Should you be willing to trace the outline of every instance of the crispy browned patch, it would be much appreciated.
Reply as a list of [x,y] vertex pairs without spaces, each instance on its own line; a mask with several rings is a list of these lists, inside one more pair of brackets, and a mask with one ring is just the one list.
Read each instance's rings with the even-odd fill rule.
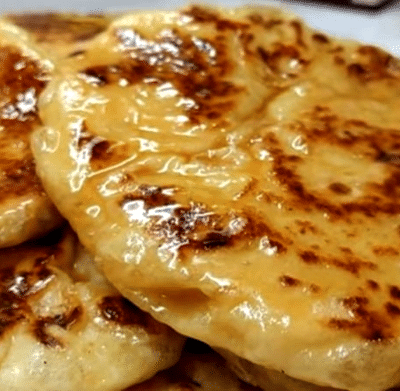
[[318,229],[316,227],[312,222],[304,220],[296,220],[295,222],[297,226],[298,224],[299,229],[299,233],[303,235],[309,233],[313,234],[317,234],[318,233]]
[[389,288],[389,292],[391,297],[396,300],[400,300],[400,289],[399,287],[394,285],[390,285]]
[[[118,164],[130,156],[130,152],[128,150],[127,144],[123,143],[118,143],[107,140],[100,136],[93,134],[89,129],[86,122],[84,120],[80,125],[75,127],[73,131],[74,144],[77,154],[81,156],[83,160],[89,157],[91,169],[95,171],[100,170],[114,164]],[[78,155],[77,159],[81,159]]]
[[301,21],[294,20],[290,22],[291,27],[294,29],[296,37],[296,44],[301,47],[307,47],[304,40],[304,32]]
[[[317,106],[311,114],[311,120],[306,119],[304,123],[300,122],[293,126],[293,130],[300,132],[310,144],[326,143],[348,149],[370,160],[372,164],[386,164],[382,168],[386,174],[386,178],[380,182],[372,182],[367,184],[368,191],[363,195],[350,199],[346,198],[342,201],[338,198],[333,198],[321,192],[314,191],[306,187],[303,179],[298,173],[298,166],[304,161],[301,157],[286,153],[281,143],[273,133],[269,134],[264,137],[265,146],[273,158],[273,172],[281,184],[288,190],[293,206],[306,210],[317,209],[328,213],[332,219],[341,219],[349,221],[352,215],[361,214],[372,219],[379,214],[396,215],[400,212],[400,168],[392,156],[400,150],[400,132],[395,129],[387,129],[371,126],[362,121],[356,120],[344,120],[326,108]],[[347,196],[351,195],[351,189],[343,183],[335,182],[330,185],[329,189],[338,196]]]
[[249,24],[237,21],[233,21],[222,16],[218,12],[207,9],[202,7],[197,6],[193,6],[186,10],[182,14],[192,17],[195,22],[200,23],[210,23],[215,24],[217,30],[223,31],[226,30],[232,30],[234,31],[246,29],[250,27]]
[[344,298],[341,303],[347,308],[351,310],[354,316],[352,320],[333,318],[328,321],[329,327],[354,333],[367,340],[378,342],[393,338],[395,334],[394,328],[395,324],[395,320],[393,318],[397,317],[397,310],[390,304],[379,310],[374,310],[370,309],[369,300],[368,298],[359,296]]
[[[3,201],[10,197],[18,196],[32,192],[42,194],[43,190],[38,178],[35,173],[34,161],[29,146],[29,136],[32,131],[40,122],[38,117],[36,104],[38,96],[45,86],[46,82],[46,75],[38,63],[22,55],[15,47],[0,47],[0,95],[1,99],[0,108],[0,149],[2,156],[0,160],[0,165],[2,172],[0,183],[0,200]],[[17,149],[14,145],[21,146]]]
[[31,301],[35,300],[43,294],[57,277],[52,264],[57,259],[63,259],[66,245],[68,247],[69,234],[62,230],[56,230],[41,239],[6,249],[1,250],[1,254],[3,266],[0,270],[0,338],[12,331],[13,327],[23,322],[36,339],[48,347],[63,347],[63,342],[50,334],[48,326],[56,326],[67,329],[80,320],[83,309],[78,305],[65,311],[65,312],[50,316],[39,316],[35,314]]
[[288,287],[300,286],[302,283],[299,279],[286,275],[282,275],[279,279],[280,282],[283,286]]
[[155,334],[160,333],[163,326],[159,325],[156,321],[152,319],[150,315],[144,312],[138,308],[128,300],[121,296],[106,296],[98,304],[99,309],[102,317],[112,322],[125,326],[138,326],[146,329],[146,332]]
[[328,44],[330,42],[329,38],[325,35],[318,33],[316,33],[312,35],[312,39],[316,42],[322,44]]
[[380,287],[378,283],[374,280],[369,279],[368,281],[367,279],[367,286],[370,290],[375,291],[379,291],[380,289]]
[[290,239],[268,225],[261,216],[248,212],[220,214],[209,209],[204,205],[192,203],[188,206],[182,206],[174,199],[174,195],[179,190],[173,187],[163,187],[140,185],[135,192],[127,193],[121,200],[119,204],[128,216],[140,223],[148,223],[147,233],[162,242],[161,247],[186,259],[192,252],[207,251],[223,248],[243,247],[252,243],[256,240],[262,239],[265,246],[275,253],[282,253],[286,252],[287,245],[291,243]]
[[[146,83],[156,85],[171,83],[179,92],[182,96],[191,100],[193,104],[186,109],[190,120],[195,123],[199,123],[207,119],[212,120],[221,119],[228,112],[234,109],[237,103],[238,95],[245,91],[245,87],[234,84],[226,79],[233,69],[233,62],[228,53],[226,37],[222,35],[222,40],[201,39],[178,31],[160,35],[156,40],[150,40],[140,35],[136,31],[119,29],[115,33],[121,41],[128,56],[116,64],[97,65],[83,70],[82,77],[88,82],[100,87],[119,82],[123,80],[125,84]],[[134,43],[139,41],[140,45]]]
[[395,317],[400,316],[400,308],[396,305],[390,302],[387,302],[385,305],[386,310],[390,316]]
[[303,287],[310,291],[314,293],[316,293],[320,292],[321,288],[317,285],[312,283],[311,284],[294,277],[287,275],[281,275],[279,279],[280,284],[284,287]]
[[70,311],[52,316],[45,317],[41,317],[35,320],[33,328],[33,332],[36,338],[44,345],[52,348],[59,347],[63,347],[63,342],[49,333],[47,328],[51,326],[56,326],[60,327],[64,329],[68,329],[74,325],[80,319],[83,314],[83,310],[79,305]]
[[162,186],[164,187],[153,186],[142,184],[137,189],[135,192],[128,193],[125,195],[120,203],[120,206],[126,205],[128,203],[134,201],[143,201],[145,204],[145,208],[148,210],[152,208],[164,206],[174,204],[175,202],[172,196],[176,191],[175,187]]
[[[285,78],[288,74],[281,69],[291,60],[295,60],[304,67],[308,64],[308,60],[304,59],[301,54],[299,48],[293,45],[286,45],[281,43],[277,43],[272,49],[268,50],[261,46],[257,47],[257,53],[262,61],[267,65],[270,70],[277,74],[281,74],[283,71]],[[290,76],[295,76],[295,73],[291,72]]]
[[339,182],[335,182],[329,185],[329,189],[333,192],[340,195],[346,195],[351,193],[351,188],[344,184]]
[[358,52],[361,56],[361,61],[356,63],[352,63],[347,66],[347,68],[349,75],[356,78],[362,83],[384,79],[390,79],[399,76],[399,68],[394,57],[385,52],[384,51],[372,46],[361,46],[358,50]]
[[362,269],[371,270],[377,270],[378,266],[372,262],[363,260],[353,255],[349,254],[344,254],[341,257],[331,256],[316,252],[315,250],[306,250],[299,253],[300,259],[307,264],[314,265],[333,266],[346,271],[357,276],[358,276]]
[[204,206],[193,204],[189,207],[183,207],[175,208],[169,219],[153,221],[149,229],[151,235],[164,242],[162,246],[171,252],[180,255],[182,260],[189,259],[193,253],[223,249],[242,248],[262,239],[265,246],[271,254],[286,252],[287,246],[291,241],[266,223],[263,219],[249,213],[221,215],[208,210]]
[[281,19],[280,19],[272,17],[267,17],[264,15],[254,13],[249,15],[248,18],[253,24],[262,26],[263,27],[267,30],[269,30],[274,27],[280,25],[281,25],[285,22]]
[[21,321],[26,320],[28,321],[32,314],[28,301],[30,297],[42,291],[51,281],[54,276],[47,265],[48,257],[44,259],[40,257],[33,268],[28,271],[22,271],[18,272],[13,268],[0,269],[0,336]]
[[106,16],[98,15],[64,14],[46,12],[48,13],[33,13],[17,14],[7,15],[12,22],[32,33],[39,42],[53,42],[59,40],[67,42],[75,42],[87,40],[105,30],[109,23],[111,18]]
[[380,256],[395,256],[399,255],[399,252],[395,247],[391,246],[380,246],[376,245],[378,246],[373,246],[372,250],[375,255]]

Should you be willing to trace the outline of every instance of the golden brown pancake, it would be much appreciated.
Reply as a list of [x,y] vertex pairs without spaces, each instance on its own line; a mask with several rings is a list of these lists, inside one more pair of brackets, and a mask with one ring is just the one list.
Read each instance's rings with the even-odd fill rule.
[[39,95],[45,87],[54,68],[52,64],[43,53],[37,50],[27,34],[16,27],[0,21],[0,155],[0,247],[5,247],[17,244],[31,238],[41,236],[62,222],[61,216],[45,194],[39,179],[35,173],[35,166],[29,145],[29,138],[32,131],[41,124],[37,108],[37,100]]
[[192,7],[184,10],[129,15],[113,22],[107,30],[92,41],[80,61],[64,65],[70,70],[52,81],[39,105],[45,126],[34,135],[33,147],[38,172],[49,195],[93,254],[107,277],[130,300],[176,330],[255,364],[259,368],[281,372],[291,377],[320,386],[357,391],[382,391],[400,383],[400,295],[399,242],[400,70],[398,60],[375,47],[340,41],[311,30],[296,18],[269,8],[215,9]]
[[12,246],[34,237],[38,237],[48,232],[61,222],[61,216],[46,196],[40,182],[35,173],[35,165],[30,151],[29,142],[30,133],[42,123],[37,108],[37,99],[56,70],[61,67],[61,60],[65,57],[76,57],[90,39],[104,29],[112,18],[66,14],[20,14],[7,16],[0,26],[0,59],[1,63],[0,80],[1,85],[0,96],[0,148],[1,152],[0,167],[0,247]]
[[121,296],[95,267],[91,257],[81,247],[72,233],[56,231],[42,240],[0,250],[0,388],[5,391],[27,390],[36,391],[75,391],[82,390],[117,391],[151,377],[157,372],[175,364],[179,358],[184,339],[165,325],[160,324]]

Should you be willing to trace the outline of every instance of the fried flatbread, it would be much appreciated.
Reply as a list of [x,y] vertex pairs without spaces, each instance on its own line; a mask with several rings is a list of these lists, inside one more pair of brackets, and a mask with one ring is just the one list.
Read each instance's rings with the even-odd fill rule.
[[175,364],[179,358],[184,339],[166,326],[160,324],[121,296],[95,267],[92,258],[81,248],[71,231],[61,232],[56,231],[46,238],[14,247],[0,250],[0,388],[5,391],[27,390],[34,391],[75,391],[80,390],[117,391],[151,377],[157,372]]
[[31,131],[40,124],[40,117],[37,108],[37,99],[56,70],[61,67],[62,60],[66,57],[79,57],[80,52],[91,38],[106,28],[112,17],[68,14],[21,14],[6,16],[0,24],[1,87],[0,94],[0,149],[1,153],[0,166],[1,177],[0,182],[0,247],[12,246],[34,237],[38,237],[48,232],[62,222],[62,218],[46,196],[40,182],[35,173],[34,163],[29,146],[29,139]]
[[117,16],[111,13],[105,14],[88,14],[66,13],[55,13],[45,12],[43,13],[30,13],[10,14],[5,16],[6,20],[14,24],[27,32],[31,38],[42,50],[46,51],[46,55],[56,61],[71,57],[75,58],[79,56],[90,40],[101,32],[105,30],[111,21]]
[[0,170],[0,247],[12,246],[34,237],[47,233],[62,221],[61,216],[45,194],[39,179],[35,173],[35,167],[29,144],[30,133],[40,124],[37,109],[37,102],[38,96],[43,90],[54,68],[52,64],[43,53],[37,50],[27,33],[10,24],[0,20]]
[[91,43],[79,62],[68,65],[70,71],[53,80],[40,104],[45,127],[34,135],[33,147],[39,174],[51,198],[76,231],[84,244],[93,252],[106,275],[125,296],[180,332],[230,352],[255,364],[316,385],[356,391],[380,391],[400,383],[400,271],[399,267],[400,187],[400,72],[398,60],[374,47],[336,40],[309,29],[300,21],[277,10],[258,8],[216,10],[194,7],[178,11],[133,14],[117,20]]

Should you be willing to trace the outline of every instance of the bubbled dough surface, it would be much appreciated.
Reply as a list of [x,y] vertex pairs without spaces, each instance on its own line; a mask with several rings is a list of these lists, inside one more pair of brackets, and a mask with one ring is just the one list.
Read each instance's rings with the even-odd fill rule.
[[[0,310],[3,321],[0,338],[0,382],[4,391],[13,391],[27,389],[34,391],[74,391],[78,390],[115,391],[150,378],[157,372],[175,364],[180,355],[183,339],[166,326],[160,324],[123,299],[96,268],[91,257],[77,244],[74,236],[69,232],[56,244],[30,244],[0,251],[0,271],[3,302]],[[13,309],[7,307],[8,300]]]
[[178,331],[229,351],[254,363],[315,384],[358,391],[382,390],[399,383],[399,297],[398,240],[399,132],[399,72],[397,60],[374,48],[339,41],[311,31],[295,18],[270,9],[244,9],[217,11],[193,8],[188,11],[136,14],[119,19],[94,40],[79,62],[70,61],[70,73],[54,79],[40,103],[45,127],[35,134],[33,147],[39,174],[53,201],[78,233],[82,242],[96,255],[105,274],[126,297]]

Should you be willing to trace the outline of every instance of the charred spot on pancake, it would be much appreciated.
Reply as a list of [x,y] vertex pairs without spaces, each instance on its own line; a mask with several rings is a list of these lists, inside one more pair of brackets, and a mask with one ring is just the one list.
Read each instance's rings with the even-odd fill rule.
[[37,318],[34,323],[33,330],[34,334],[39,341],[45,346],[50,348],[63,347],[63,342],[49,333],[48,328],[51,326],[57,326],[61,328],[66,330],[71,328],[80,319],[83,314],[83,310],[79,305],[71,310],[64,313],[52,316],[42,317]]
[[105,319],[123,326],[137,326],[145,328],[149,332],[155,334],[161,332],[162,325],[159,325],[156,321],[152,319],[150,315],[141,310],[128,300],[121,296],[107,296],[102,298],[98,305],[101,315]]
[[[291,125],[291,130],[298,132],[304,137],[307,142],[316,144],[324,142],[341,148],[352,149],[353,153],[371,161],[371,164],[384,163],[388,165],[382,169],[386,176],[379,182],[368,182],[365,186],[364,194],[360,195],[356,198],[341,200],[330,197],[326,192],[317,191],[306,187],[305,182],[298,172],[298,165],[303,161],[301,157],[295,156],[285,152],[285,148],[274,133],[268,134],[263,138],[263,142],[272,158],[273,172],[278,181],[287,189],[293,206],[307,211],[315,209],[328,213],[332,220],[340,219],[351,222],[353,215],[358,214],[369,218],[373,218],[380,214],[393,215],[400,213],[400,170],[391,157],[398,152],[400,144],[400,132],[396,129],[386,129],[369,125],[363,121],[342,119],[326,107],[316,106],[313,111],[306,115],[304,121]],[[334,182],[327,188],[339,196],[349,196],[351,189],[340,182]]]
[[72,146],[76,149],[73,158],[78,164],[82,164],[82,162],[89,162],[91,170],[96,171],[117,164],[129,157],[130,153],[126,144],[113,142],[95,134],[90,131],[86,121],[82,121],[73,127],[73,142]]
[[106,319],[122,325],[145,325],[145,314],[135,306],[128,300],[121,296],[110,296],[108,297],[104,297],[100,303],[98,304],[101,311],[102,316]]
[[367,279],[367,286],[370,290],[375,291],[379,291],[380,289],[380,287],[378,283],[374,280],[369,279],[368,281]]
[[360,56],[360,62],[352,63],[347,66],[347,70],[350,76],[357,78],[361,82],[367,82],[385,79],[391,79],[399,76],[398,66],[395,66],[395,60],[392,56],[377,48],[372,46],[362,46],[358,49],[358,53]]
[[376,158],[376,161],[384,163],[394,164],[392,165],[400,166],[400,152],[394,152],[378,151]]
[[299,48],[293,45],[287,45],[280,43],[274,45],[273,49],[267,50],[261,46],[257,47],[257,53],[260,58],[268,67],[272,72],[283,75],[284,77],[297,75],[292,69],[288,75],[286,68],[289,62],[295,60],[302,66],[308,65],[308,60],[304,59],[301,54]]
[[0,328],[0,335],[3,335],[6,331],[25,319],[29,319],[32,315],[32,311],[28,302],[28,298],[43,290],[52,280],[53,274],[48,268],[46,264],[41,264],[29,271],[24,271],[18,272],[13,268],[7,268],[0,271],[0,317],[1,321]]
[[287,275],[282,275],[279,279],[280,283],[285,287],[290,287],[299,286],[303,283],[298,279]]
[[299,233],[303,235],[308,234],[306,233],[316,234],[318,233],[318,229],[316,227],[312,222],[303,220],[296,220],[295,222],[296,224],[299,228]]
[[81,73],[81,77],[89,83],[99,87],[105,87],[110,84],[124,82],[124,86],[140,83],[157,86],[169,84],[179,92],[182,97],[189,99],[192,103],[187,107],[188,117],[193,123],[200,123],[206,119],[213,120],[220,119],[236,106],[239,93],[245,92],[245,87],[234,84],[225,78],[233,71],[234,64],[229,56],[226,39],[220,40],[204,39],[178,31],[165,30],[158,35],[154,41],[145,38],[135,31],[130,29],[120,29],[115,32],[117,37],[122,43],[126,56],[116,64],[106,64],[98,65],[85,69]]
[[336,194],[342,195],[346,195],[351,193],[351,188],[344,184],[339,182],[334,182],[329,185],[329,189]]
[[[34,127],[40,123],[37,113],[37,97],[46,85],[46,74],[37,62],[25,56],[16,48],[9,46],[0,47],[0,95],[1,99],[0,108],[0,126],[2,130],[0,136],[0,148],[2,155],[0,162],[2,169],[0,184],[1,200],[7,199],[11,196],[21,196],[31,192],[43,194],[42,186],[35,172],[35,166],[29,146],[29,136]],[[15,147],[11,148],[12,145],[19,145]],[[11,152],[14,148],[16,153]],[[20,155],[17,159],[15,155]]]
[[301,287],[307,291],[314,293],[317,293],[321,291],[321,287],[315,284],[311,283],[307,283],[297,278],[287,275],[281,275],[279,279],[280,284],[284,287],[288,287],[290,288],[297,287]]
[[400,289],[399,287],[394,285],[390,285],[389,288],[389,292],[391,297],[396,300],[400,300]]
[[106,18],[99,15],[59,14],[48,12],[46,13],[29,13],[8,15],[8,18],[12,20],[15,24],[31,32],[36,38],[38,42],[52,42],[60,40],[68,42],[76,42],[88,40],[106,29],[109,22]]
[[381,246],[375,245],[377,246],[373,246],[372,250],[375,255],[380,256],[395,256],[399,255],[399,251],[395,248],[392,246]]
[[47,77],[46,73],[36,61],[23,55],[19,50],[11,46],[0,47],[0,94],[1,98],[0,111],[0,124],[4,129],[0,141],[7,140],[11,138],[28,142],[28,138],[33,126],[38,123],[37,110],[37,97],[46,85]]
[[175,190],[174,187],[163,186],[163,187],[142,184],[133,192],[127,193],[120,202],[120,206],[123,206],[130,202],[135,201],[143,201],[145,205],[145,209],[150,210],[148,209],[174,204],[175,202],[173,198],[172,199],[172,194],[176,192],[176,188]]
[[344,254],[340,256],[332,256],[320,253],[318,253],[314,250],[305,250],[298,253],[301,260],[305,263],[310,265],[333,266],[346,271],[357,276],[359,276],[360,271],[364,269],[367,270],[377,270],[378,266],[374,263],[369,261],[363,260],[351,254]]
[[234,31],[246,29],[250,27],[250,25],[246,23],[231,20],[223,17],[216,12],[197,6],[192,6],[187,10],[183,11],[183,14],[192,18],[194,22],[201,23],[211,23],[215,24],[217,30],[221,31],[228,30],[232,30]]
[[296,37],[296,44],[301,47],[305,47],[307,46],[304,41],[304,33],[302,25],[298,20],[294,20],[290,22],[290,26],[294,29]]
[[400,316],[400,308],[396,305],[390,302],[387,302],[385,305],[386,310],[390,316],[395,317],[396,317]]
[[274,27],[280,25],[281,25],[285,22],[281,19],[280,19],[272,17],[266,17],[263,15],[255,13],[248,15],[248,18],[253,24],[261,26],[267,30],[269,30]]
[[343,299],[342,302],[343,306],[351,311],[354,316],[351,320],[347,319],[333,318],[328,321],[328,327],[354,333],[366,340],[379,342],[390,339],[394,337],[394,318],[397,317],[396,310],[391,306],[386,306],[380,310],[376,310],[370,309],[369,299],[365,297],[355,296]]
[[[182,260],[188,259],[192,253],[206,252],[224,248],[240,248],[250,245],[256,241],[260,241],[259,246],[264,249],[267,254],[272,255],[286,252],[287,246],[291,241],[266,223],[263,218],[251,213],[235,213],[219,214],[207,209],[204,205],[193,203],[188,207],[178,206],[172,207],[159,212],[159,217],[154,218],[148,227],[148,233],[161,242],[160,250],[165,251],[175,256],[179,255]],[[152,216],[157,216],[154,212]]]
[[85,54],[87,52],[84,50],[78,50],[74,51],[69,54],[68,53],[68,58],[72,58],[81,56]]
[[44,190],[40,181],[36,174],[34,161],[32,156],[29,153],[29,157],[22,159],[16,159],[0,158],[0,165],[3,169],[3,171],[0,175],[0,200],[4,200],[10,198],[10,197],[21,196],[32,193],[40,194],[44,194]]
[[[14,247],[2,250],[1,255],[6,265],[0,269],[0,336],[4,335],[22,322],[26,324],[30,331],[38,341],[49,347],[63,346],[61,342],[52,337],[47,331],[48,326],[54,325],[67,329],[79,320],[83,309],[77,306],[62,313],[52,316],[37,316],[30,302],[45,293],[56,277],[52,264],[64,245],[64,236],[59,230],[51,233],[44,239],[30,242]],[[50,240],[47,244],[45,239]],[[19,263],[20,258],[22,263]]]
[[312,35],[312,39],[316,42],[322,44],[328,44],[330,41],[328,37],[322,34],[316,33]]

